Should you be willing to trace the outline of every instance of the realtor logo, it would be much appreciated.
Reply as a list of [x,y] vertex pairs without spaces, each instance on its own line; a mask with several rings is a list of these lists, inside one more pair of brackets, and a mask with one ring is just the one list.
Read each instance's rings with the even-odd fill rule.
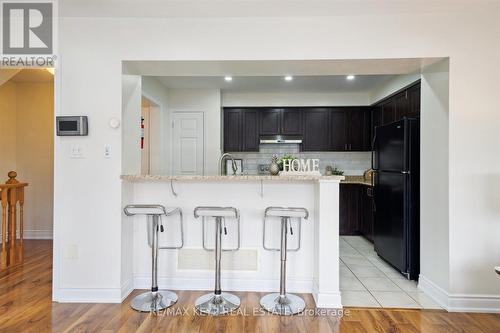
[[8,55],[21,55],[32,54],[37,55],[48,54],[52,54],[53,50],[53,3],[43,2],[38,3],[16,2],[2,2],[2,19],[3,54]]

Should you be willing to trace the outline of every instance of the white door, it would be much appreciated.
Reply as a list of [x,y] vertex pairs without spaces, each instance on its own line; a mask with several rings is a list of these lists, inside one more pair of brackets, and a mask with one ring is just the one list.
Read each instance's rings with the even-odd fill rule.
[[150,106],[142,106],[142,110],[141,115],[144,128],[141,127],[141,137],[143,138],[143,142],[141,144],[141,175],[148,175],[151,173],[150,164],[150,122]]
[[173,166],[172,170],[174,175],[204,175],[204,124],[202,112],[173,112],[173,119],[172,162]]

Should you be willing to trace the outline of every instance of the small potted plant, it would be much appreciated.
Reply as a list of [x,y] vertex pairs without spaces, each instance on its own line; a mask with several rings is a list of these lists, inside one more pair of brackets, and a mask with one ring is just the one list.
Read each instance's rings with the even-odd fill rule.
[[296,159],[296,157],[290,154],[285,154],[278,162],[278,164],[280,171],[284,171],[283,170],[284,161],[286,160],[290,163],[292,160]]

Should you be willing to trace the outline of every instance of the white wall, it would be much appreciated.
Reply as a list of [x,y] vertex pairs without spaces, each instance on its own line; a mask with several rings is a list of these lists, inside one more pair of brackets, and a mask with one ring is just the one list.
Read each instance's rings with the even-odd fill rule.
[[[490,296],[490,308],[498,305],[500,281],[492,270],[499,260],[500,213],[498,203],[500,154],[495,154],[500,144],[498,108],[500,104],[500,55],[499,34],[500,14],[496,3],[480,5],[463,3],[459,9],[430,12],[406,10],[405,4],[388,12],[367,9],[360,15],[327,16],[315,17],[175,19],[97,18],[61,18],[59,27],[60,51],[64,59],[61,82],[72,82],[61,86],[61,112],[68,114],[88,114],[93,120],[90,137],[75,139],[89,152],[88,159],[74,161],[64,157],[71,141],[64,138],[56,141],[56,151],[62,156],[56,160],[56,219],[60,243],[54,264],[55,298],[61,300],[117,298],[115,291],[120,289],[121,233],[121,184],[119,177],[121,170],[120,155],[104,163],[99,153],[103,141],[119,148],[122,136],[107,126],[108,117],[121,115],[121,60],[202,60],[225,59],[247,60],[268,59],[368,59],[450,56],[449,167],[449,206],[443,205],[437,209],[449,211],[450,261],[438,264],[450,266],[450,286],[440,285],[449,297],[461,294],[471,310],[485,305],[480,296]],[[78,245],[78,259],[63,259],[69,244]],[[98,51],[96,57],[81,58],[90,49]],[[446,182],[437,180],[440,187]],[[432,194],[424,191],[423,196]]]
[[8,178],[7,173],[12,170],[16,170],[16,134],[17,130],[16,121],[16,85],[10,81],[0,86],[0,99],[2,102],[0,105],[0,153],[0,182],[4,183]]
[[333,92],[329,93],[299,92],[240,92],[222,91],[222,105],[226,107],[233,106],[357,106],[370,104],[370,95],[368,92],[364,93],[337,93]]
[[54,82],[39,83],[29,82],[22,83],[16,83],[17,97],[17,115],[16,166],[19,180],[28,182],[29,186],[25,190],[25,218],[24,227],[26,231],[26,238],[52,238],[53,220],[53,172],[54,154],[53,150],[54,132]]
[[157,79],[153,77],[143,76],[142,79],[142,95],[159,106],[154,108],[151,114],[151,140],[152,144],[151,149],[152,156],[151,165],[151,174],[169,174],[170,166],[170,138],[171,134],[170,115],[167,105],[167,91],[164,85]]
[[[218,171],[217,163],[221,153],[221,98],[219,89],[168,89],[167,98],[167,108],[171,117],[174,112],[203,112],[204,116],[204,122],[205,130],[204,134],[205,158],[205,175],[216,175]],[[171,141],[171,136],[168,140]]]
[[421,241],[421,266],[420,273],[423,278],[431,281],[448,291],[450,281],[449,250],[449,232],[453,225],[448,223],[449,219],[449,211],[441,208],[449,206],[449,155],[448,151],[449,143],[449,61],[445,60],[426,69],[422,75],[421,88],[422,97],[421,112],[421,193],[420,199]]
[[373,89],[370,93],[370,104],[374,104],[388,96],[409,85],[413,83],[421,78],[421,73],[411,73],[413,74],[401,75],[397,76],[388,80],[388,81],[383,84],[379,85]]
[[53,82],[16,82],[10,81],[0,86],[0,157],[0,182],[4,183],[8,178],[7,173],[14,169],[18,174],[17,180],[29,183],[25,190],[24,221],[24,235],[25,239],[42,238],[52,238],[53,220],[53,166],[54,156],[53,152],[54,122],[54,91]]
[[123,75],[122,80],[122,135],[123,139],[122,150],[122,174],[141,174],[141,155],[140,142],[141,130],[140,126],[141,118],[141,100],[142,96],[141,87],[141,77],[133,75]]

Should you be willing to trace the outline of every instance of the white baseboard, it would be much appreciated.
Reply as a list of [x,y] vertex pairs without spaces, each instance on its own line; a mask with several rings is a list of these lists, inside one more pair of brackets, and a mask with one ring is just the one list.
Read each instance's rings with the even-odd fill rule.
[[[266,292],[279,291],[279,279],[222,279],[221,281],[224,290],[229,291],[243,291]],[[158,277],[158,285],[160,289],[183,290],[212,290],[214,287],[213,279],[201,278],[176,278]],[[287,282],[287,291],[297,293],[312,293],[312,280],[293,280],[289,279]],[[149,289],[151,286],[151,277],[144,277],[136,276],[133,283],[134,289]]]
[[133,281],[129,280],[122,284],[121,289],[121,301],[125,300],[132,291],[134,290]]
[[430,297],[441,306],[448,311],[453,312],[473,312],[496,313],[500,313],[500,295],[487,295],[465,294],[453,294],[449,293],[421,274],[419,278],[418,288],[423,291],[426,295]]
[[315,301],[316,308],[337,309],[342,309],[343,307],[341,300],[341,295],[340,291],[337,293],[325,293],[319,292],[319,288],[316,282],[313,285],[313,297]]
[[97,289],[89,288],[61,288],[58,292],[58,297],[54,301],[62,303],[122,303],[122,292],[121,288],[101,288]]
[[[43,240],[49,240],[53,239],[53,230],[24,230],[24,239]],[[0,244],[2,239],[1,234],[1,232],[0,235]],[[19,237],[19,231],[16,236]]]
[[53,230],[24,230],[24,239],[32,239],[45,240],[49,240],[53,239]]

